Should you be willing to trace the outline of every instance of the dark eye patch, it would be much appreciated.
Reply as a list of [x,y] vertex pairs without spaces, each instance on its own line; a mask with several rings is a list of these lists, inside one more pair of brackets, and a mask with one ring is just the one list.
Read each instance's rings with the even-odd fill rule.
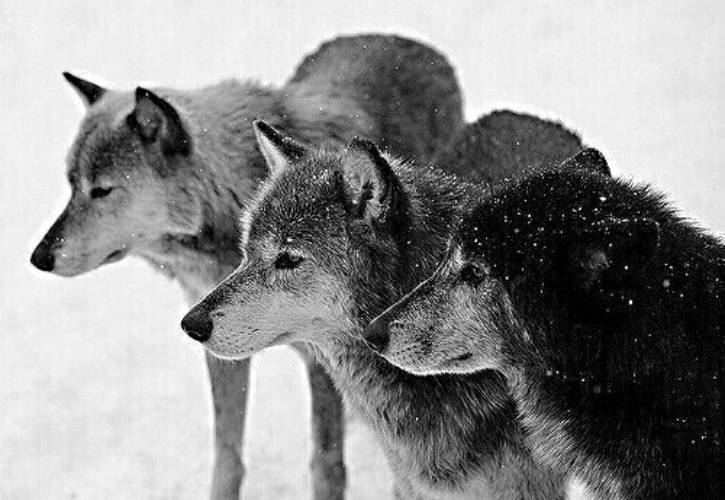
[[471,263],[466,263],[460,270],[459,278],[462,282],[474,285],[481,283],[486,278],[488,274],[486,270],[482,267],[478,265]]
[[113,188],[109,187],[95,187],[91,189],[90,194],[91,198],[95,199],[99,198],[102,198],[109,195]]
[[293,269],[299,266],[304,259],[304,257],[297,255],[292,255],[288,252],[281,252],[277,257],[274,264],[276,269]]

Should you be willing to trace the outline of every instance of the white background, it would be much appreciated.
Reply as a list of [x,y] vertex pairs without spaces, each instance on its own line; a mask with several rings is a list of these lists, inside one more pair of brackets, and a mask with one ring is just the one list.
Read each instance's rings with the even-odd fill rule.
[[[651,182],[673,195],[678,205],[712,229],[725,230],[725,3],[714,1],[491,2],[485,1],[225,2],[16,2],[0,1],[0,256],[0,499],[76,498],[81,499],[197,499],[206,496],[210,463],[209,401],[201,351],[177,327],[185,309],[179,289],[139,262],[130,259],[76,279],[51,278],[30,268],[29,252],[65,203],[64,157],[82,115],[82,105],[60,76],[65,69],[111,86],[130,89],[139,83],[194,87],[232,76],[281,84],[301,58],[322,41],[337,34],[375,31],[408,35],[429,42],[449,56],[465,89],[467,118],[504,106],[556,117],[580,131],[587,142],[603,149],[616,173]],[[301,365],[290,351],[280,348],[261,354],[255,361],[251,413],[248,425],[248,499],[292,499],[308,497],[308,400]],[[390,488],[387,470],[369,435],[352,422],[349,450],[352,499],[385,498]]]

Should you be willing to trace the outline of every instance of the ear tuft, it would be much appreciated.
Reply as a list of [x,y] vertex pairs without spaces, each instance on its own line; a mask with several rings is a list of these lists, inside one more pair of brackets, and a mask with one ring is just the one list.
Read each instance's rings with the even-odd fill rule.
[[306,149],[301,145],[292,139],[282,134],[278,130],[262,120],[256,119],[253,123],[253,127],[259,149],[263,156],[268,166],[271,173],[278,173],[285,169],[290,163],[300,159],[306,154]]
[[106,91],[103,87],[82,79],[68,72],[63,72],[62,75],[76,91],[82,99],[85,105],[89,107],[99,100],[104,95]]
[[604,155],[598,150],[594,148],[586,148],[576,154],[562,163],[562,168],[575,170],[579,171],[583,170],[592,172],[611,177],[611,171]]
[[148,89],[137,87],[135,93],[136,105],[134,111],[128,116],[127,123],[138,132],[144,142],[150,144],[158,141],[164,154],[169,155],[178,154],[187,157],[191,152],[191,139],[176,109],[167,101]]

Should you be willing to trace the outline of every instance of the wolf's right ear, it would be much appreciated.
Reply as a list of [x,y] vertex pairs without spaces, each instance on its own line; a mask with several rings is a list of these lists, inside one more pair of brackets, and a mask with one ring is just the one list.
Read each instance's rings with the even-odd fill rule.
[[99,100],[105,93],[106,89],[100,86],[80,78],[68,72],[63,72],[62,75],[74,89],[82,99],[85,105],[89,107]]
[[603,154],[598,150],[594,148],[585,148],[562,163],[561,168],[565,169],[569,169],[577,171],[588,171],[611,177],[611,171],[607,161]]
[[348,150],[353,154],[345,165],[344,177],[348,192],[347,196],[349,205],[348,210],[353,217],[359,219],[364,219],[369,222],[383,222],[394,216],[397,210],[405,200],[404,194],[398,178],[387,159],[383,156],[375,144],[365,139],[353,138],[348,146]]
[[285,169],[290,163],[301,158],[306,152],[305,148],[292,139],[281,134],[278,130],[261,120],[254,120],[253,126],[259,150],[262,154],[269,169],[272,174],[278,173]]

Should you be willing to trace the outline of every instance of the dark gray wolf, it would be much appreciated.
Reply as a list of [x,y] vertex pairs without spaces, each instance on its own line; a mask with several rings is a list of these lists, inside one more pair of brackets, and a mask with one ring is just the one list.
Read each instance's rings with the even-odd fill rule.
[[[427,158],[462,125],[461,98],[454,72],[444,57],[426,45],[394,36],[367,35],[337,38],[320,46],[317,51],[304,59],[289,82],[279,89],[231,80],[189,92],[165,88],[127,92],[106,89],[67,73],[65,77],[87,103],[87,112],[67,159],[72,195],[69,204],[34,251],[31,260],[37,268],[63,276],[77,276],[130,254],[140,256],[181,285],[191,303],[195,303],[240,263],[237,223],[239,213],[268,172],[254,139],[251,121],[260,116],[307,142],[343,142],[358,134],[373,136],[398,153]],[[223,362],[207,357],[215,409],[215,456],[211,497],[217,499],[238,498],[243,473],[242,444],[249,362]],[[345,486],[340,398],[324,370],[305,355],[312,391],[314,450],[312,465],[314,493],[317,499],[342,498]]]
[[378,434],[395,473],[397,498],[435,499],[439,498],[554,499],[563,497],[564,477],[536,464],[524,446],[524,433],[516,418],[516,408],[499,373],[488,371],[466,376],[416,377],[396,368],[370,350],[362,338],[362,329],[370,320],[431,272],[442,255],[453,227],[478,190],[431,167],[417,167],[386,157],[369,141],[355,139],[345,148],[305,148],[263,123],[256,124],[260,145],[274,173],[243,217],[242,250],[246,258],[239,268],[185,316],[181,326],[216,356],[241,360],[269,346],[301,341],[313,345],[351,409]]
[[445,147],[437,151],[433,162],[448,172],[478,183],[489,183],[519,174],[524,169],[528,171],[559,166],[562,161],[573,156],[583,148],[580,138],[577,134],[559,123],[546,120],[531,115],[505,110],[498,110],[481,117],[475,122],[459,130]]
[[[721,499],[725,493],[723,482],[723,387],[725,308],[725,245],[683,218],[652,188],[565,166],[560,169],[532,175],[501,185],[466,216],[442,264],[431,277],[370,324],[365,335],[392,364],[418,375],[468,374],[495,368],[506,376],[527,430],[527,443],[539,459],[583,479],[598,498],[639,499]],[[577,159],[587,163],[604,159],[591,150]]]

